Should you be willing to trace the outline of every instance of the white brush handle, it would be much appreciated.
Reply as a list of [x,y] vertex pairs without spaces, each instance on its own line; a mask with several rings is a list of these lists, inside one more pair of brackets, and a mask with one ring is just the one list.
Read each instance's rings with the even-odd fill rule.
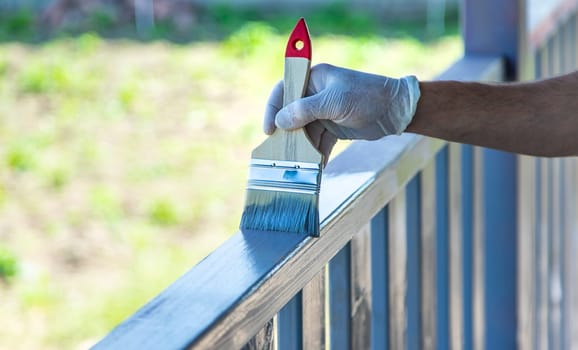
[[[277,128],[273,135],[272,135],[253,151],[252,156],[254,158],[308,162],[322,164],[323,156],[312,144],[304,128],[291,131],[287,131]],[[305,58],[293,57],[285,57],[284,92],[283,104],[284,106],[304,96],[307,86],[311,61]]]

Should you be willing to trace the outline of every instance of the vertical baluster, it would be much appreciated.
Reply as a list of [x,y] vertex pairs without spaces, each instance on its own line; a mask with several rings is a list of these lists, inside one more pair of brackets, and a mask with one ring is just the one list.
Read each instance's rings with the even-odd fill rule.
[[558,39],[558,43],[559,71],[562,73],[566,73],[566,68],[567,64],[566,62],[568,57],[566,48],[567,48],[566,40],[567,34],[567,20],[558,26],[558,34],[557,32]]
[[436,225],[435,214],[435,162],[432,162],[423,169],[420,177],[421,183],[421,286],[421,308],[422,348],[425,350],[431,350],[436,348],[436,265],[435,232]]
[[567,301],[566,310],[567,317],[565,322],[566,332],[565,330],[566,339],[565,344],[567,349],[578,349],[578,267],[576,261],[576,253],[578,250],[578,219],[577,215],[578,205],[578,160],[574,158],[568,161],[568,176],[566,181],[568,202],[566,209],[566,230],[565,253],[565,269],[566,279],[568,282],[565,286],[564,294]]
[[484,235],[483,205],[484,201],[483,167],[482,156],[483,149],[476,147],[473,150],[473,186],[474,190],[473,199],[473,233],[472,237],[473,245],[473,269],[472,290],[473,308],[472,312],[473,320],[473,349],[480,350],[486,349],[484,336],[485,332],[485,315],[484,302],[485,298],[484,265],[484,254],[485,250]]
[[483,153],[484,157],[484,219],[485,223],[484,236],[484,262],[485,296],[484,300],[485,318],[485,346],[489,349],[508,349],[515,348],[516,344],[516,238],[517,196],[516,191],[517,171],[517,156],[509,153],[486,149]]
[[[561,303],[560,254],[559,250],[560,238],[560,228],[559,215],[560,211],[559,200],[559,159],[551,159],[549,172],[550,182],[550,196],[549,201],[550,215],[550,229],[549,233],[550,247],[549,272],[549,278],[548,282],[549,288],[549,349],[560,349]],[[562,49],[562,28],[559,26],[548,44],[548,52],[550,64],[549,76],[556,76],[561,74],[562,69],[561,65],[562,61],[561,57]]]
[[277,339],[278,350],[298,350],[302,349],[303,340],[302,335],[302,292],[299,292],[280,310],[277,316]]
[[548,77],[553,77],[554,73],[558,71],[559,63],[559,58],[557,48],[558,50],[558,35],[554,35],[548,40],[547,45],[547,57],[548,55],[547,64],[548,62],[547,71]]
[[463,266],[462,243],[462,215],[461,154],[461,146],[458,144],[449,144],[449,206],[450,210],[449,215],[449,281],[450,335],[451,350],[460,350],[464,348],[463,315]]
[[366,224],[353,238],[351,242],[351,268],[352,282],[351,297],[352,349],[370,349],[371,329],[370,325],[372,304],[371,295],[371,259],[370,224]]
[[539,298],[538,302],[539,306],[538,325],[538,349],[547,350],[549,345],[548,342],[549,304],[548,282],[549,280],[548,272],[549,250],[549,238],[548,240],[549,224],[548,206],[549,190],[548,159],[540,159],[540,206],[540,222],[538,242],[539,242],[538,257],[538,272]]
[[563,56],[564,58],[561,68],[563,73],[567,73],[571,72],[573,67],[572,58],[572,45],[575,45],[572,42],[573,39],[572,34],[572,29],[573,25],[572,21],[572,17],[566,21],[563,28],[562,45]]
[[535,79],[539,79],[543,77],[542,66],[543,68],[543,49],[540,49],[540,48],[535,51],[534,56],[535,56],[534,61],[535,62],[534,69],[534,77]]
[[406,218],[405,191],[401,191],[397,195],[389,204],[389,226],[388,235],[389,261],[390,291],[389,295],[390,327],[390,349],[406,349],[406,324],[407,320],[406,307],[407,285],[407,262],[406,249],[407,245],[406,236]]
[[346,350],[351,348],[351,276],[350,272],[351,260],[351,245],[349,243],[337,253],[329,263],[329,295],[330,329],[330,348],[333,350]]
[[551,159],[552,190],[550,207],[552,211],[551,216],[552,223],[551,238],[550,282],[549,280],[550,296],[550,308],[551,312],[550,325],[550,333],[551,341],[550,349],[561,349],[561,304],[562,300],[561,269],[560,261],[561,257],[560,246],[561,242],[560,235],[560,213],[562,209],[560,205],[560,159]]
[[541,248],[541,242],[542,214],[542,182],[542,158],[535,158],[534,173],[535,177],[534,204],[534,227],[533,238],[534,242],[533,253],[534,256],[532,265],[534,284],[533,288],[534,292],[533,301],[532,299],[534,310],[533,320],[534,326],[534,334],[532,338],[534,349],[540,349],[540,329],[541,301],[541,291],[542,287],[541,282],[540,266]]
[[534,266],[535,232],[534,221],[535,205],[535,189],[536,185],[535,176],[535,162],[533,157],[520,156],[518,166],[518,215],[517,220],[518,224],[517,237],[518,242],[517,281],[518,297],[517,301],[518,317],[518,333],[517,338],[520,349],[534,349],[535,323],[535,282],[534,278],[535,272]]
[[566,193],[569,188],[566,188],[567,168],[567,158],[563,158],[559,160],[560,167],[559,180],[559,207],[560,209],[558,214],[559,226],[559,243],[559,277],[561,282],[560,287],[560,293],[561,297],[560,304],[560,316],[559,335],[560,349],[566,349],[565,340],[565,330],[566,332],[565,324],[567,316],[567,305],[568,307],[567,297],[564,292],[566,289],[566,285],[568,282],[565,271],[566,270],[565,259],[566,252],[565,252],[564,247],[566,243],[566,207],[570,205]]
[[577,33],[578,28],[577,23],[578,23],[577,19],[577,15],[578,14],[574,13],[570,20],[569,28],[570,58],[570,71],[577,69],[577,54],[578,46],[576,42],[577,38]]
[[389,279],[388,266],[388,208],[387,206],[376,214],[371,223],[371,257],[372,301],[371,324],[371,349],[376,350],[387,350],[389,343],[388,331],[389,327],[388,292],[388,283]]
[[552,38],[552,76],[559,74],[562,70],[564,58],[563,57],[563,35],[562,37],[563,31],[563,26],[558,26],[557,30]]
[[[548,180],[547,165],[548,159],[538,159],[538,177],[537,182],[539,186],[537,197],[537,206],[538,210],[537,214],[538,222],[536,228],[537,237],[536,238],[537,245],[536,250],[536,315],[537,319],[536,324],[536,344],[538,349],[548,350],[548,290],[547,286],[548,282],[548,225],[549,221],[548,214]],[[550,68],[548,49],[548,44],[538,50],[536,64],[537,78],[545,78],[549,76]]]
[[571,159],[563,159],[561,173],[562,171],[561,188],[561,216],[560,220],[561,224],[560,230],[561,238],[560,246],[561,262],[562,295],[561,332],[561,348],[565,349],[569,348],[568,337],[567,333],[568,329],[568,323],[571,317],[568,311],[571,307],[570,295],[568,286],[571,282],[571,277],[567,275],[568,264],[567,266],[568,259],[566,247],[569,243],[569,238],[568,234],[569,230],[569,225],[568,214],[570,213],[569,208],[572,207],[572,200],[570,197],[572,194],[572,184],[567,180],[570,176]]
[[419,174],[410,180],[406,187],[406,205],[407,267],[407,296],[406,303],[407,307],[406,311],[407,319],[406,323],[407,327],[406,334],[407,341],[406,345],[408,350],[421,349],[421,344],[420,303],[421,296],[420,275],[420,228],[421,224],[420,211],[420,176]]
[[435,202],[436,218],[436,321],[436,348],[445,349],[449,348],[449,297],[448,293],[449,281],[448,255],[449,255],[448,237],[449,227],[449,199],[448,182],[449,178],[448,173],[448,146],[446,146],[435,156],[435,184],[436,188],[435,193],[436,198]]
[[472,309],[473,303],[472,292],[473,270],[473,229],[474,199],[473,158],[473,147],[468,145],[462,145],[461,166],[462,164],[462,229],[463,269],[464,273],[463,278],[463,301],[464,313],[463,311],[464,322],[463,326],[464,330],[464,349],[473,349],[472,334]]
[[326,333],[325,322],[326,315],[325,310],[325,280],[326,268],[325,267],[303,288],[302,293],[303,331],[303,350],[322,350],[326,348],[325,333]]

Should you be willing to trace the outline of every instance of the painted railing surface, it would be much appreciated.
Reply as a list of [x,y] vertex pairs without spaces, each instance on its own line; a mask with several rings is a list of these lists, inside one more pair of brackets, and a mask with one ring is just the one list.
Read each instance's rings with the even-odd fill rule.
[[[320,199],[321,234],[319,238],[280,233],[247,231],[239,232],[96,344],[95,349],[237,349],[241,348],[320,349],[578,349],[578,270],[575,257],[578,247],[576,204],[578,173],[575,159],[542,159],[456,144],[410,134],[369,142],[355,142],[324,169]],[[465,55],[438,79],[496,81],[542,77],[573,69],[576,64],[576,33],[578,29],[574,1],[563,3],[568,10],[542,33],[525,31],[524,1],[514,0],[465,1],[463,14]]]

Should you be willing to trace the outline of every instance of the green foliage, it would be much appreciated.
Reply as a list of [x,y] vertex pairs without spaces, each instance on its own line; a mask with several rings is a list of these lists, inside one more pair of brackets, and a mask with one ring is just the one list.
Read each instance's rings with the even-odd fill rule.
[[47,174],[47,180],[49,187],[55,190],[60,190],[66,186],[70,181],[71,176],[69,170],[63,167],[56,167],[49,170]]
[[71,86],[72,79],[71,74],[67,67],[60,63],[52,62],[40,62],[42,63],[33,64],[25,68],[21,76],[20,85],[21,91],[27,93],[41,94],[42,93],[50,93],[68,90]]
[[19,289],[20,299],[23,305],[28,308],[41,310],[49,312],[58,306],[64,297],[64,296],[59,290],[52,277],[45,271],[38,271],[32,276],[26,279],[26,283],[21,285]]
[[251,55],[256,53],[263,49],[266,45],[270,45],[274,42],[278,41],[275,30],[270,26],[262,22],[248,22],[223,42],[222,47],[224,52],[234,57],[242,57]]
[[31,145],[26,143],[17,143],[7,149],[5,156],[5,161],[8,168],[18,171],[29,171],[35,167],[36,163],[35,151]]
[[5,60],[3,60],[0,56],[0,77],[4,76],[8,71],[9,67],[9,63]]
[[13,38],[21,38],[30,36],[33,32],[34,14],[30,11],[25,10],[21,10],[14,13],[0,15],[0,37]]
[[19,269],[18,259],[14,253],[6,247],[0,244],[0,279],[6,282],[10,282],[17,276]]
[[90,28],[103,29],[112,27],[118,20],[115,12],[110,8],[101,6],[94,11],[90,14],[88,23],[89,23]]
[[93,32],[90,32],[82,34],[73,40],[75,48],[77,49],[79,53],[86,55],[94,54],[103,44],[103,40],[98,35]]
[[148,211],[148,215],[149,219],[153,224],[161,226],[173,226],[179,222],[179,215],[176,207],[173,202],[166,198],[158,198],[152,202]]
[[[19,90],[24,93],[39,95],[45,94],[54,95],[59,95],[76,96],[85,98],[93,94],[98,79],[98,70],[88,67],[79,66],[76,61],[68,57],[60,56],[62,53],[57,51],[52,53],[49,49],[45,56],[31,62],[22,69],[18,77],[18,82]],[[69,51],[75,45],[65,41],[65,45]],[[94,45],[98,44],[80,44],[80,47]],[[90,42],[91,39],[83,39],[82,41]]]
[[126,110],[131,111],[134,107],[136,102],[140,96],[139,91],[139,85],[135,80],[131,80],[123,83],[120,87],[118,91],[118,99],[122,107]]
[[123,210],[120,199],[115,191],[110,187],[99,185],[92,188],[89,194],[89,200],[92,213],[97,217],[109,221],[115,221],[121,218],[123,214]]
[[6,201],[7,195],[5,186],[1,181],[0,184],[0,211],[4,205]]

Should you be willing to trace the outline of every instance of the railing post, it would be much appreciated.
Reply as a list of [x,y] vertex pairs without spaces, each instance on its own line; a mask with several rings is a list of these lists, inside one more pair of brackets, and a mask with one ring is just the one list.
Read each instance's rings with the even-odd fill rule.
[[420,175],[418,174],[407,184],[405,189],[406,203],[406,265],[407,272],[406,301],[406,349],[420,349],[424,347],[421,342],[423,335],[421,328],[421,319],[423,315],[420,307],[423,287],[420,280],[421,241],[420,233],[422,227],[420,202],[421,200]]
[[448,266],[449,244],[448,238],[449,230],[449,189],[448,166],[449,146],[445,145],[438,153],[435,158],[435,218],[436,235],[435,239],[436,253],[435,259],[436,273],[436,348],[441,349],[446,349],[450,348],[449,337],[450,332],[449,327],[449,264]]
[[329,297],[330,322],[329,348],[338,350],[351,348],[351,276],[350,272],[351,260],[351,244],[349,243],[339,251],[332,259],[329,264]]
[[[483,207],[483,247],[475,247],[481,250],[481,256],[474,262],[483,265],[478,267],[478,271],[482,271],[483,281],[481,288],[481,310],[473,309],[479,314],[474,316],[474,321],[482,324],[475,324],[476,333],[474,345],[476,349],[509,349],[516,348],[517,322],[517,215],[518,195],[517,186],[518,170],[517,157],[513,154],[486,149],[483,153],[483,178],[482,183],[484,196]],[[520,75],[519,63],[524,56],[525,50],[525,0],[465,0],[463,9],[465,49],[465,55],[499,55],[505,58],[506,80],[517,80]]]
[[379,212],[374,217],[371,222],[371,269],[372,289],[371,336],[371,350],[389,350],[389,335],[388,284],[389,279],[388,270],[388,261],[387,257],[388,247],[388,207],[386,206]]

